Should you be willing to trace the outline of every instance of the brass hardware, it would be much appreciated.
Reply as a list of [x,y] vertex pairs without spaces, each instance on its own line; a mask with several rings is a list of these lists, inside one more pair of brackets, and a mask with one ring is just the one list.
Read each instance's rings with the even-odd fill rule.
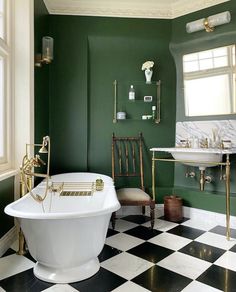
[[[225,166],[225,172],[226,170],[225,177],[226,199],[226,236],[227,240],[230,240],[230,167],[229,154],[226,154],[226,162],[202,162],[201,160],[201,164],[210,164],[214,165]],[[153,152],[152,159],[152,192],[154,196],[155,194],[155,162],[158,161],[175,162],[179,162],[184,164],[189,163],[196,163],[196,161],[184,160],[178,160],[166,158],[155,158],[155,151],[151,151]],[[209,178],[205,176],[204,170],[200,170],[200,189],[201,187],[204,191],[204,182]]]
[[114,86],[114,108],[113,119],[113,123],[117,123],[117,119],[116,115],[117,111],[117,80],[115,80],[113,84]]
[[185,176],[186,178],[191,177],[189,178],[194,178],[196,175],[194,171],[189,171],[191,172],[187,171],[185,174]]
[[225,165],[226,177],[225,183],[226,189],[226,236],[228,241],[230,238],[230,167],[229,154],[227,154],[226,157],[226,167]]
[[208,18],[206,18],[203,20],[203,24],[206,32],[213,32],[214,31],[214,27],[210,26],[209,23]]
[[200,191],[204,191],[205,179],[205,170],[200,170],[200,181],[199,179],[200,187]]
[[204,138],[206,139],[202,139],[204,140],[200,142],[200,147],[203,148],[208,148],[209,147],[209,143],[207,138]]
[[187,139],[182,139],[181,141],[180,139],[181,145],[181,147],[186,148],[190,148],[191,146],[190,141]]
[[[49,176],[50,162],[50,140],[49,136],[44,136],[42,144],[26,144],[26,153],[22,161],[22,165],[20,169],[21,171],[21,177],[24,183],[25,191],[25,192],[29,192],[33,199],[41,203],[46,197],[48,193],[49,189],[49,182],[50,174]],[[33,194],[32,189],[32,177],[42,177],[46,179],[46,185],[45,192],[43,196],[35,194]],[[42,153],[47,153],[47,163],[46,163],[42,160],[38,154],[35,155],[35,157],[30,157],[29,152],[29,148],[31,147],[40,147],[39,152]],[[36,167],[39,167],[47,164],[47,169],[46,174],[44,173],[37,173],[32,170]],[[46,147],[47,145],[48,149]]]
[[60,194],[60,196],[91,196],[92,194],[92,192],[90,191],[62,191]]
[[[17,253],[18,255],[22,255],[26,254],[26,244],[23,232],[22,233],[21,227],[18,234],[18,249]],[[23,174],[24,173],[20,172],[20,197],[22,197],[27,193],[25,184],[23,178]]]
[[161,103],[160,101],[161,97],[161,80],[160,80],[156,83],[157,87],[157,111],[156,116],[155,123],[159,124],[161,119],[161,113],[160,109]]
[[[161,115],[161,109],[160,111],[161,103],[160,99],[161,95],[161,80],[151,83],[156,85],[156,92],[157,96],[156,105],[156,117],[154,120],[155,123],[158,124],[160,123]],[[118,84],[117,80],[114,80],[113,84],[114,94],[114,98],[113,115],[113,123],[118,123],[116,122],[120,119],[117,120],[117,112],[118,94]]]

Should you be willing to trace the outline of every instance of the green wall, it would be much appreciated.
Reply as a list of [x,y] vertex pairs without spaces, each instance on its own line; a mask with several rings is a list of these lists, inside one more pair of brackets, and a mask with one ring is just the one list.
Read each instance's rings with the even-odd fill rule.
[[14,218],[5,214],[4,211],[5,206],[14,201],[14,177],[7,179],[0,182],[0,199],[1,197],[0,204],[0,223],[1,221],[0,230],[0,238],[11,229],[14,225]]
[[[183,79],[182,62],[182,55],[189,53],[199,51],[235,43],[236,41],[236,1],[230,1],[225,3],[187,15],[174,19],[172,23],[173,27],[171,43],[170,44],[171,50],[175,59],[177,73],[176,88],[176,121],[191,121],[210,120],[235,119],[236,115],[232,115],[228,116],[224,115],[220,116],[200,117],[186,117],[184,113]],[[175,167],[174,192],[175,192],[183,197],[185,205],[197,208],[224,213],[225,213],[225,182],[219,179],[220,177],[220,170],[218,167],[212,168],[207,168],[206,175],[212,175],[214,178],[213,183],[205,185],[205,192],[199,192],[199,172],[196,168],[192,168],[196,173],[196,178],[185,178],[186,167],[177,163]],[[186,33],[186,23],[221,12],[229,10],[231,14],[231,22],[228,24],[216,27],[214,32],[210,33],[203,31],[195,32],[190,34]],[[235,159],[234,154],[231,158],[231,214],[236,215],[236,174]]]
[[[50,133],[52,141],[52,173],[71,171],[91,171],[111,175],[111,134],[132,136],[142,132],[145,140],[145,163],[146,185],[151,186],[151,156],[148,148],[156,146],[165,146],[174,144],[175,128],[175,77],[174,62],[169,50],[169,46],[171,34],[171,20],[156,20],[113,18],[67,16],[50,16],[50,32],[55,41],[55,60],[50,68],[51,72],[50,119]],[[161,79],[162,83],[161,92],[161,124],[155,124],[150,121],[127,120],[113,125],[113,81],[117,80],[119,84],[127,82],[131,84],[135,81],[144,81],[144,73],[141,69],[142,63],[147,60],[155,61],[153,80]],[[173,181],[173,165],[163,165],[159,183],[162,187],[172,185]],[[118,91],[118,99],[122,98]]]
[[[236,4],[234,0],[229,2],[171,20],[161,20],[69,16],[47,15],[44,9],[36,7],[36,13],[39,17],[35,20],[35,37],[39,40],[41,33],[45,34],[48,29],[55,42],[54,62],[35,74],[37,88],[35,97],[36,107],[36,115],[35,138],[39,139],[49,131],[52,142],[52,162],[51,172],[56,173],[72,171],[91,171],[111,175],[111,136],[113,131],[118,135],[135,135],[142,130],[145,142],[145,163],[146,185],[150,187],[151,183],[151,157],[148,149],[152,147],[165,147],[174,145],[175,137],[175,121],[192,120],[183,116],[183,101],[180,90],[182,82],[182,68],[181,59],[183,54],[235,42]],[[154,74],[153,79],[162,81],[161,96],[161,123],[157,126],[149,121],[126,121],[113,124],[113,81],[118,80],[119,84],[145,80],[141,68],[142,63],[147,60],[155,60]],[[184,205],[198,208],[225,213],[224,183],[216,181],[211,185],[206,186],[206,192],[200,192],[198,188],[198,182],[184,178],[185,169],[179,165],[176,169],[172,163],[159,163],[157,177],[157,198],[160,203],[165,194],[176,193],[184,198]],[[230,9],[232,19],[231,23],[217,27],[214,33],[209,34],[203,31],[190,34],[186,33],[185,26],[187,22]],[[235,168],[232,167],[232,189],[235,193]],[[219,117],[211,117],[211,119],[228,119],[227,115]],[[236,206],[234,193],[232,199],[232,205]],[[218,175],[217,169],[211,169],[214,175]],[[236,210],[233,206],[231,214],[236,215]],[[175,58],[174,64],[170,50]],[[202,117],[201,120],[210,119]]]
[[[207,120],[235,119],[236,115],[230,115],[230,117],[226,115],[205,117],[186,117],[184,113],[183,79],[182,55],[190,53],[236,43],[236,1],[230,1],[225,3],[218,5],[177,18],[173,20],[172,25],[173,27],[171,43],[170,44],[171,50],[175,58],[176,68],[178,72],[177,76],[176,109],[176,121]],[[228,24],[222,25],[215,28],[214,32],[210,33],[205,32],[204,30],[188,34],[186,31],[186,23],[212,15],[225,11],[230,11],[231,15],[231,22]]]
[[[39,143],[42,141],[42,137],[49,134],[49,82],[50,78],[49,73],[49,65],[44,65],[41,67],[35,67],[35,82],[34,86],[35,94],[35,142]],[[35,0],[34,3],[34,37],[35,53],[42,53],[42,37],[49,35],[49,15],[44,3],[43,0]]]

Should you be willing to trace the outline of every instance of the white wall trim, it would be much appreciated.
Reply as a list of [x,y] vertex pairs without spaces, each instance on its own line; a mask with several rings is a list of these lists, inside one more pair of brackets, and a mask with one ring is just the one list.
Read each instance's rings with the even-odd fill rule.
[[[97,0],[89,0],[85,1],[79,0],[44,0],[46,6],[50,14],[69,15],[98,16],[140,18],[167,19],[172,19],[189,13],[216,5],[231,0],[200,0],[196,1],[182,0],[175,0],[171,1],[161,0],[149,0],[148,3],[142,0],[129,0],[125,1],[105,0],[95,1]],[[206,17],[209,15],[205,15],[201,17]]]
[[[217,225],[226,226],[226,215],[220,213],[208,211],[200,209],[187,207],[183,206],[183,216],[194,220],[200,220],[213,225]],[[141,207],[135,206],[124,206],[116,212],[117,216],[117,217],[128,216],[128,215],[141,214]],[[164,204],[156,204],[155,209],[155,219],[164,215]],[[230,227],[234,229],[236,229],[236,217],[234,216],[230,216]],[[146,215],[150,216],[149,209],[147,206],[146,211]]]
[[1,239],[0,237],[0,257],[5,253],[16,240],[17,238],[17,227],[15,226],[9,230]]
[[[30,0],[23,0],[19,1],[15,1],[15,15],[14,38],[15,42],[14,45],[15,49],[14,53],[15,91],[15,168],[19,169],[22,159],[25,154],[25,147],[26,143],[34,143],[34,1]],[[17,191],[16,189],[16,197],[18,197]]]

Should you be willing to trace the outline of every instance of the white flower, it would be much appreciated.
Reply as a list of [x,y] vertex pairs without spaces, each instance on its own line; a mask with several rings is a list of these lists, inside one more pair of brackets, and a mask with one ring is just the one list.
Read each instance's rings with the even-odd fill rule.
[[145,61],[147,62],[143,63],[142,68],[142,70],[150,69],[154,66],[154,62],[152,61]]

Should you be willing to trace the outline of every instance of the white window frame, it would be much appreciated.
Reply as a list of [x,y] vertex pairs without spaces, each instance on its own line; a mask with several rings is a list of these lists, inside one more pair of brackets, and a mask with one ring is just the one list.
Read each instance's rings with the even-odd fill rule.
[[[229,79],[229,88],[231,95],[230,93],[231,112],[228,114],[235,114],[236,112],[236,105],[234,89],[235,85],[235,77],[234,79],[236,67],[232,57],[233,55],[233,49],[236,50],[234,43],[233,45],[223,46],[227,48],[227,51],[228,65],[226,66],[219,67],[202,70],[199,69],[191,72],[185,72],[184,69],[184,56],[183,59],[183,78],[184,84],[186,80],[187,81],[194,80],[206,77],[216,76],[223,75],[228,75]],[[185,102],[185,115],[187,116],[191,116],[189,113],[188,104],[186,94],[184,94]],[[198,67],[200,68],[200,61],[199,57],[197,61],[198,63]],[[214,62],[214,57],[212,59]],[[235,56],[235,52],[234,50],[234,54]]]
[[3,140],[5,150],[4,155],[0,160],[0,174],[4,173],[7,171],[12,170],[13,166],[14,156],[14,148],[13,141],[14,133],[13,129],[14,113],[14,107],[13,84],[12,79],[13,75],[12,50],[12,4],[12,0],[4,0],[4,29],[3,38],[4,39],[0,38],[0,54],[3,59],[4,63],[4,102],[5,100],[4,109],[5,114],[4,119],[4,142]]

